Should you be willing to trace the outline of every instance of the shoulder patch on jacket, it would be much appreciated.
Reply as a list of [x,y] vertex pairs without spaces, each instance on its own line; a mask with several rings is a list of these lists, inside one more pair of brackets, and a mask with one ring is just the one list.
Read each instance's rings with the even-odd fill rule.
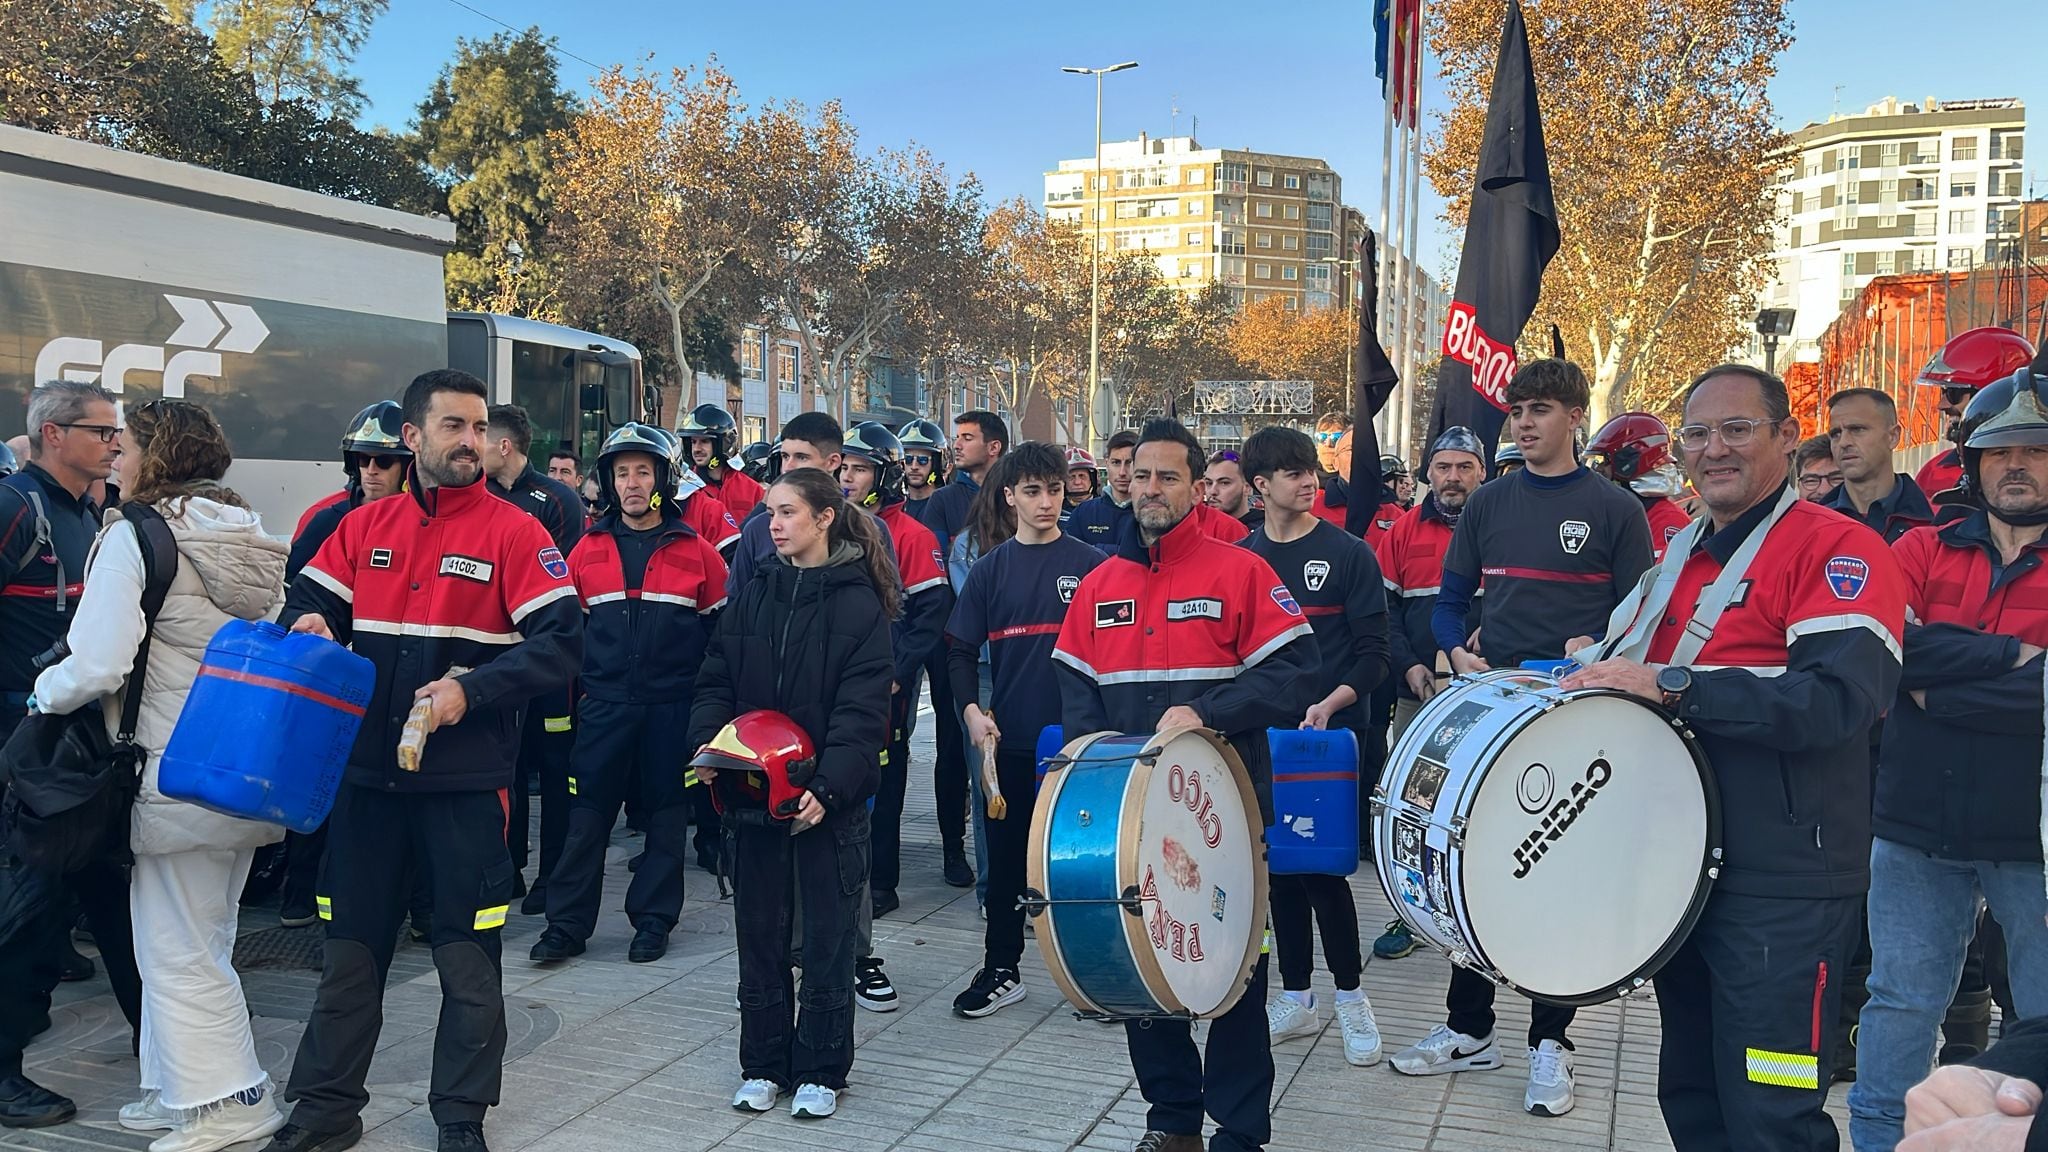
[[1301,611],[1290,590],[1284,584],[1273,587],[1269,594],[1274,602],[1284,611],[1292,616],[1302,616]]
[[1860,596],[1869,579],[1870,567],[1868,562],[1860,558],[1848,556],[1834,556],[1827,561],[1825,567],[1828,584],[1836,597],[1842,600],[1853,600]]
[[555,579],[562,579],[567,577],[569,570],[568,565],[558,547],[550,546],[539,551],[538,558],[541,567],[546,574]]

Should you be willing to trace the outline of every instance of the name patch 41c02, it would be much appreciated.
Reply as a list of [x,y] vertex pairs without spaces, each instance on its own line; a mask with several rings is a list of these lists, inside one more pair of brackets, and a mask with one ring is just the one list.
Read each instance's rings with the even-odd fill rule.
[[494,572],[494,565],[490,562],[475,558],[457,555],[444,555],[440,560],[439,575],[457,577],[483,583],[490,583]]
[[1166,618],[1169,622],[1196,619],[1206,619],[1219,621],[1223,620],[1223,606],[1221,600],[1216,598],[1193,598],[1189,599],[1167,601],[1166,610]]

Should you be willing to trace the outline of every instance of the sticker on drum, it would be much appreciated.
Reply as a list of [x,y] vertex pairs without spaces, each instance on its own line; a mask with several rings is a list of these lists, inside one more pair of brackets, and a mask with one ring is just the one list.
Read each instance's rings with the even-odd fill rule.
[[1433,812],[1435,808],[1449,773],[1448,767],[1439,761],[1426,758],[1418,758],[1411,770],[1402,793],[1403,801],[1425,812]]
[[1468,702],[1456,706],[1441,721],[1436,721],[1428,739],[1420,752],[1422,756],[1440,763],[1447,762],[1460,742],[1490,712],[1484,704]]
[[1394,838],[1393,853],[1395,861],[1405,867],[1419,872],[1422,866],[1422,849],[1425,832],[1422,826],[1408,820],[1397,818],[1394,824]]

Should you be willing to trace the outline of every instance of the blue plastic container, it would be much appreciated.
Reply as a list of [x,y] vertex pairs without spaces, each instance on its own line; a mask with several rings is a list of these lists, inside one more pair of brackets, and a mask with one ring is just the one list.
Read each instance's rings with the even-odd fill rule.
[[1267,830],[1270,872],[1277,874],[1309,874],[1349,876],[1359,867],[1358,747],[1355,734],[1347,728],[1320,730],[1274,728],[1267,731],[1273,766],[1273,798],[1277,822]]
[[1048,761],[1059,753],[1064,745],[1062,725],[1049,725],[1042,729],[1035,746],[1037,779],[1042,783],[1048,772]]
[[289,632],[272,623],[233,620],[214,635],[159,766],[157,787],[167,796],[233,816],[267,821],[304,834],[314,831],[327,816],[374,687],[375,671],[371,662],[327,639]]

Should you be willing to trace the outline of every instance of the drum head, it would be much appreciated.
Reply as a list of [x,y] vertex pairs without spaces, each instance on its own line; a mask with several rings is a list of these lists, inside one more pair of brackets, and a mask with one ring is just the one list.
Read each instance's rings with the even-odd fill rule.
[[1658,712],[1629,698],[1604,694],[1575,697],[1537,717],[1516,735],[1480,782],[1466,821],[1457,881],[1477,946],[1493,969],[1530,995],[1562,1002],[1605,1000],[1660,963],[1698,914],[1706,895],[1711,801],[1702,765],[1689,743]]
[[1248,777],[1229,744],[1199,728],[1164,732],[1161,754],[1149,767],[1140,763],[1127,796],[1123,823],[1127,884],[1136,884],[1144,904],[1144,918],[1128,920],[1125,928],[1141,971],[1165,1007],[1207,1018],[1228,1010],[1243,991],[1258,954],[1266,916],[1266,873],[1261,814]]

